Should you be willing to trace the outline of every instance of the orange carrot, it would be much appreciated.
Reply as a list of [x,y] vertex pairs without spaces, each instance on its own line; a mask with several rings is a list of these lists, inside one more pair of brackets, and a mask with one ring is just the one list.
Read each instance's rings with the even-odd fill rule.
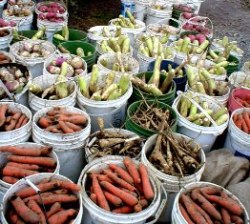
[[4,182],[11,184],[15,184],[19,179],[14,177],[8,176],[3,176],[2,179]]
[[117,184],[122,187],[131,191],[136,191],[136,188],[124,180],[120,178],[115,174],[111,171],[104,170],[104,173],[112,180]]
[[58,114],[62,113],[66,110],[64,108],[60,107],[54,107],[53,110],[48,111],[47,114],[49,116],[53,116],[53,117]]
[[47,213],[46,211],[47,218],[49,218],[53,215],[59,211],[60,211],[61,207],[61,204],[58,202],[55,203],[51,206],[49,211]]
[[192,219],[196,222],[194,223],[205,224],[207,223],[205,219],[198,211],[194,205],[193,201],[191,199],[188,195],[182,194],[181,197],[181,201],[187,210],[188,214],[192,217]]
[[115,183],[106,175],[102,174],[97,174],[97,179],[100,181],[106,181],[111,183]]
[[19,112],[18,112],[13,115],[9,125],[5,125],[5,129],[6,131],[10,131],[14,129],[15,129],[16,123],[17,125],[18,120],[21,116],[22,114]]
[[52,121],[46,117],[41,117],[38,121],[39,126],[43,128],[47,128],[52,125]]
[[56,181],[61,188],[75,192],[79,192],[81,190],[80,186],[72,182],[68,181],[60,180],[56,180]]
[[142,211],[142,205],[138,203],[138,205],[137,203],[134,207],[134,211],[136,212],[138,212]]
[[119,208],[117,208],[112,210],[112,213],[124,214],[128,214],[132,212],[134,210],[133,207],[127,206],[123,206]]
[[134,196],[134,197],[138,197],[137,193],[130,191],[124,188],[121,188],[121,190],[122,190]]
[[208,186],[210,187],[204,187],[200,188],[201,193],[208,194],[209,195],[220,194],[222,190],[220,188],[212,186]]
[[191,195],[192,199],[200,205],[203,210],[209,214],[209,215],[217,220],[221,220],[222,218],[220,214],[212,204],[201,194],[198,188],[197,188],[193,190],[192,189]]
[[250,130],[249,130],[245,120],[242,120],[242,129],[245,133],[249,133]]
[[4,176],[9,176],[14,177],[21,178],[34,174],[38,173],[38,172],[30,170],[28,170],[16,167],[8,166],[7,166],[3,168],[3,172],[2,170]]
[[241,217],[235,215],[231,215],[231,221],[235,223],[236,224],[243,224],[244,222]]
[[74,133],[74,130],[68,127],[65,123],[66,122],[60,121],[59,122],[59,126],[64,133],[66,134],[70,133]]
[[81,127],[70,122],[64,122],[66,126],[69,126],[67,127],[71,129],[75,132],[77,132],[82,130],[82,128]]
[[140,199],[138,203],[142,205],[142,208],[144,208],[148,206],[148,201],[145,199]]
[[219,196],[211,195],[203,195],[211,202],[213,202],[225,208],[230,212],[235,215],[241,216],[243,214],[243,210],[242,208],[237,202],[230,198],[224,198]]
[[28,208],[20,197],[17,197],[13,200],[11,200],[11,203],[14,208],[16,212],[25,222],[30,223],[39,223],[40,219],[38,215],[29,208]]
[[206,212],[198,205],[194,202],[194,205],[195,207],[202,216],[204,217],[208,224],[213,224],[213,223],[210,217],[207,213],[208,212]]
[[139,166],[139,172],[141,177],[143,190],[144,195],[147,200],[152,200],[154,197],[154,192],[151,184],[149,178],[148,172],[146,166],[144,164],[140,163]]
[[229,213],[225,208],[221,208],[221,212],[223,223],[224,224],[231,224],[231,218]]
[[191,219],[189,215],[184,207],[180,202],[179,205],[180,211],[183,217],[188,224],[194,224],[194,223]]
[[59,123],[59,121],[70,122],[76,125],[85,125],[86,121],[87,123],[87,118],[83,115],[79,114],[75,114],[71,116],[60,115],[57,117],[56,118],[58,121]]
[[29,119],[26,117],[21,124],[21,128],[22,127],[28,123]]
[[102,189],[101,188],[97,178],[96,175],[92,175],[92,179],[93,193],[95,193],[95,194],[97,198],[97,202],[99,206],[105,210],[110,211],[110,208],[108,203],[106,199]]
[[90,195],[90,199],[96,204],[97,204],[97,197],[95,193],[91,193]]
[[15,127],[15,129],[16,129],[20,128],[22,124],[26,118],[26,115],[22,114],[17,123]]
[[11,209],[8,209],[7,213],[7,217],[10,223],[13,224],[25,224],[19,217],[15,211]]
[[109,168],[116,172],[120,178],[124,179],[127,182],[131,184],[133,184],[133,179],[127,171],[126,171],[121,167],[114,164],[109,164]]
[[8,109],[8,105],[6,104],[2,104],[0,107],[0,127],[4,125],[6,118],[6,113]]
[[43,192],[42,194],[41,192],[39,196],[38,194],[24,198],[23,199],[24,202],[26,203],[31,200],[39,201],[40,200],[40,196],[45,197],[52,195],[54,194],[51,192]]
[[[41,183],[37,185],[36,186],[41,190],[39,191],[44,192],[49,191],[58,187],[59,186],[57,182],[56,181],[52,181],[50,182],[45,183]],[[24,188],[17,192],[16,195],[22,198],[30,197],[31,196],[36,195],[36,191],[31,187],[28,187]]]
[[17,146],[2,146],[1,148],[0,146],[0,151],[3,152],[7,152],[11,153],[15,155],[26,156],[38,156],[42,155],[42,151],[38,148],[31,148],[33,149]]
[[246,123],[248,130],[250,130],[250,120],[249,115],[245,110],[243,113],[243,117]]
[[40,165],[48,167],[53,167],[53,169],[56,165],[56,160],[54,158],[44,157],[37,157],[23,156],[9,155],[7,158],[9,161],[28,164],[33,164]]
[[30,200],[27,204],[28,207],[37,214],[38,214],[40,218],[40,222],[38,223],[45,224],[46,224],[46,219],[44,214],[40,207],[37,203],[36,201],[32,200]]
[[117,206],[117,207],[122,205],[122,200],[118,197],[106,191],[103,191],[106,199],[107,199],[108,202],[115,206]]
[[123,202],[132,207],[136,205],[138,203],[138,199],[132,195],[128,193],[121,190],[108,182],[104,181],[103,181],[99,183],[101,184],[101,186],[114,195],[120,198]]
[[[45,196],[41,196],[42,200],[44,205],[48,205],[53,204],[56,202],[60,202],[61,203],[66,202],[64,203],[69,202],[73,202],[78,200],[77,196],[76,196],[72,194],[66,194],[68,195],[62,194],[53,194],[51,195]],[[37,201],[39,204],[42,203],[41,200],[37,200]]]
[[132,178],[133,178],[134,182],[134,183],[139,184],[141,183],[141,179],[138,171],[136,166],[132,160],[133,159],[128,158],[130,157],[125,157],[123,162]]
[[48,221],[49,223],[50,224],[61,224],[65,223],[68,219],[77,214],[77,211],[74,209],[69,209],[67,210],[59,211],[59,212],[51,216]]
[[53,125],[48,127],[44,130],[54,133],[63,133],[59,126],[60,125]]

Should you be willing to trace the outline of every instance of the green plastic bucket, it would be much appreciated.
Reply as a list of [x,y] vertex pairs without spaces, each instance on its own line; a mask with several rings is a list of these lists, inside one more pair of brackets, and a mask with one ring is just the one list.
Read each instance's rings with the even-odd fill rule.
[[82,57],[86,62],[88,66],[88,68],[92,66],[95,63],[96,59],[96,51],[95,47],[91,44],[80,41],[69,41],[59,44],[63,47],[69,51],[71,52],[69,53],[76,55],[76,49],[79,47],[81,47],[84,51],[86,55],[88,51],[92,53],[92,55],[84,57]]
[[[69,41],[78,41],[87,42],[87,36],[86,32],[79,30],[73,29],[69,29]],[[62,43],[68,41],[63,40],[59,40],[53,37],[53,43],[56,47],[57,46]],[[58,34],[62,35],[62,30],[58,31],[54,34]]]
[[[170,89],[169,92],[160,96],[155,96],[151,94],[144,92],[138,89],[137,87],[133,86],[133,92],[132,97],[130,102],[133,102],[143,100],[143,99],[148,100],[153,100],[162,102],[169,105],[172,105],[173,102],[175,97],[176,91],[176,83],[173,81]],[[140,78],[145,74],[146,81],[148,81],[152,75],[154,73],[151,71],[143,73],[141,73],[137,74],[136,76]],[[165,77],[162,73],[161,76],[161,81],[162,83],[165,78]]]
[[[127,110],[127,116],[125,124],[126,129],[131,131],[137,134],[142,137],[147,138],[157,133],[157,131],[143,128],[143,127],[139,125],[131,119],[131,117],[136,111],[140,106],[141,104],[145,103],[145,101],[141,100],[143,101],[137,101],[130,105]],[[177,116],[174,110],[168,105],[164,103],[158,101],[152,100],[148,100],[150,101],[146,101],[146,102],[148,105],[152,105],[154,103],[156,104],[158,108],[167,109],[170,111],[171,118],[172,118],[174,122],[171,126],[172,131],[176,131],[177,125]]]
[[231,64],[232,62],[236,64],[234,65],[230,65],[230,64],[226,67],[227,73],[228,77],[229,76],[234,72],[239,71],[239,66],[240,62],[238,58],[232,55],[230,55],[228,59],[228,60]]
[[[25,37],[30,39],[36,34],[37,30],[26,30],[24,31],[19,31],[18,34]],[[22,40],[18,40],[13,38],[12,43],[13,43],[17,42]],[[47,40],[47,39],[45,35],[41,38],[39,38],[43,40]]]

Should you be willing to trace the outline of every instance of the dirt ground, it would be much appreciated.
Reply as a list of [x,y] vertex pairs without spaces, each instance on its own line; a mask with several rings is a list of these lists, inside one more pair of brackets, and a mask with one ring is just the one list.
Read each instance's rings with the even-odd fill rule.
[[[201,15],[209,17],[213,22],[214,26],[214,37],[219,37],[228,36],[229,38],[238,42],[240,46],[245,52],[242,62],[250,59],[250,0],[205,0],[201,7],[200,14]],[[120,12],[120,0],[107,0],[103,1],[97,0],[73,0],[69,9],[70,15],[70,27],[73,27],[87,31],[91,27],[97,25],[103,25],[107,24],[109,20],[118,16]]]

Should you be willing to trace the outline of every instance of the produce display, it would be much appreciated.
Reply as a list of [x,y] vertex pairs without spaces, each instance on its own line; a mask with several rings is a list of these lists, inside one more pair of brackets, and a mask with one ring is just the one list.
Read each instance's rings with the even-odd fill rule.
[[[78,47],[74,53],[76,55],[83,58],[86,57],[91,56],[93,53],[90,51],[86,52],[85,50],[84,52],[84,49],[80,47]],[[61,45],[58,45],[58,49],[63,53],[71,54],[72,53]]]
[[65,41],[69,40],[69,31],[68,26],[63,26],[62,29],[62,35],[60,34],[54,34],[54,38],[58,39],[59,40],[65,40]]
[[63,75],[59,75],[56,80],[54,84],[46,88],[42,88],[42,86],[38,84],[34,83],[30,83],[29,86],[29,91],[39,97],[43,99],[53,100],[57,100],[62,99],[69,96],[70,95],[74,92],[75,88],[72,82],[67,82],[67,80]]
[[92,70],[90,77],[89,82],[83,77],[81,75],[78,79],[79,89],[83,96],[92,100],[98,101],[102,101],[115,100],[119,98],[127,92],[130,85],[130,82],[129,77],[127,74],[123,74],[120,78],[118,82],[114,79],[116,78],[114,73],[112,72],[108,73],[105,78],[104,82],[99,82],[99,79],[104,77],[100,77],[100,74],[99,69],[97,65],[93,65]]
[[131,51],[130,44],[130,40],[127,36],[123,35],[120,35],[118,39],[114,38],[111,38],[107,40],[104,40],[100,42],[100,48],[104,53],[113,52],[129,53]]
[[[21,92],[28,82],[29,76],[29,75],[28,71],[25,71],[17,66],[17,64],[13,63],[9,63],[11,64],[6,64],[6,68],[5,65],[0,67],[0,78],[3,83],[9,92],[12,93],[16,94]],[[1,87],[0,88],[0,99],[4,99],[6,96],[5,90]]]
[[248,134],[250,134],[250,112],[246,111],[243,112],[238,114],[235,114],[233,117],[233,121],[236,126],[243,131]]
[[156,58],[157,56],[161,56],[164,59],[171,59],[174,57],[174,53],[170,47],[168,46],[166,46],[161,43],[162,39],[162,37],[160,41],[160,38],[156,36],[151,37],[146,37],[145,39],[145,43],[140,45],[139,48],[139,52],[147,57],[151,57]]
[[46,68],[49,73],[55,75],[63,74],[67,77],[72,77],[77,76],[84,73],[85,67],[84,63],[81,57],[73,55],[61,55],[63,56],[58,56],[56,59],[51,61]]
[[75,113],[66,111],[63,107],[56,107],[46,113],[47,114],[39,118],[37,125],[41,128],[49,132],[56,133],[68,134],[81,131],[85,128],[88,122],[87,117],[79,113]]
[[230,48],[224,48],[226,49],[222,52],[216,52],[211,49],[210,48],[207,55],[207,59],[208,59],[219,65],[216,66],[218,66],[222,64],[223,64],[223,66],[233,65],[236,63],[234,62],[229,62],[228,59],[230,55],[230,50],[231,52]]
[[3,13],[5,16],[22,17],[26,17],[32,15],[32,10],[28,7],[12,7],[5,9],[3,12]]
[[216,80],[212,78],[211,79],[210,74],[207,70],[203,68],[199,70],[198,69],[198,74],[195,74],[194,70],[190,67],[189,67],[186,69],[188,81],[189,86],[193,91],[212,96],[222,96],[226,94],[229,90],[228,83],[224,81],[214,81]]
[[128,9],[126,12],[126,16],[127,14],[128,18],[126,18],[121,15],[119,15],[119,18],[118,18],[113,21],[113,25],[123,27],[121,28],[125,28],[134,29],[141,28],[141,25],[137,23],[134,17]]
[[28,42],[24,41],[19,44],[19,48],[17,54],[22,57],[31,58],[45,58],[51,55],[52,52],[51,51],[46,49],[45,45],[41,42],[41,43],[32,42]]
[[34,6],[34,2],[31,0],[8,0],[8,6],[16,6],[16,5],[20,7],[26,7],[24,6],[29,7],[30,7]]
[[20,111],[14,111],[9,108],[7,104],[1,104],[0,107],[0,132],[6,132],[18,129],[22,127],[28,123],[29,122],[29,118],[24,114]]
[[201,161],[201,150],[200,146],[196,145],[195,146],[189,141],[182,137],[178,138],[172,133],[167,122],[162,118],[161,121],[162,121],[158,129],[159,133],[157,136],[156,141],[152,149],[147,155],[148,160],[159,170],[164,173],[175,176],[182,177],[186,176],[191,175],[197,172],[201,167],[203,165]]
[[100,129],[101,130],[92,134],[91,134],[87,142],[85,149],[85,151],[87,147],[91,154],[90,156],[92,159],[102,157],[108,155],[118,155],[129,156],[130,158],[134,158],[138,156],[140,153],[143,140],[138,136],[133,135],[127,133],[122,130],[116,129],[104,129],[103,124],[103,119],[102,119],[98,121],[98,122]]
[[89,173],[89,184],[85,186],[91,200],[100,207],[105,210],[113,213],[124,214],[136,213],[141,211],[149,206],[151,201],[154,199],[155,195],[150,179],[147,168],[144,164],[140,163],[139,165],[135,164],[129,157],[125,157],[123,161],[123,165],[125,166],[125,169],[119,165],[113,164],[109,164],[109,168],[100,170],[98,173],[94,172]]
[[161,126],[162,120],[166,121],[170,127],[174,122],[174,120],[169,109],[161,108],[160,109],[156,102],[151,105],[146,104],[148,103],[142,102],[134,113],[131,115],[130,119],[140,126],[146,129],[155,130],[153,131],[158,131],[160,126]]
[[73,222],[77,215],[79,211],[79,200],[76,193],[80,191],[80,187],[74,183],[67,180],[60,180],[52,177],[51,179],[45,179],[34,185],[42,191],[39,196],[32,187],[25,187],[16,192],[14,196],[8,202],[9,206],[6,215],[9,224],[22,223],[33,223],[64,224],[62,223],[68,224]]
[[160,70],[161,61],[162,61],[161,57],[158,57],[155,62],[153,74],[149,80],[146,79],[145,75],[140,78],[136,76],[131,77],[131,80],[134,86],[138,88],[140,90],[144,92],[149,93],[153,95],[158,96],[162,95],[168,92],[172,85],[173,79],[178,72],[180,68],[180,67],[176,69],[171,69],[167,74],[162,77],[164,77],[162,80]]
[[0,52],[0,64],[2,64],[11,63],[12,61],[12,60],[8,55],[3,52]]
[[88,30],[88,33],[95,36],[99,37],[108,38],[114,37],[118,37],[124,34],[122,32],[121,26],[112,27],[110,26],[104,26],[100,29],[99,27],[93,27]]
[[66,12],[66,9],[62,6],[63,5],[57,2],[42,2],[42,4],[41,2],[37,8],[38,12],[50,14],[48,13],[63,14]]
[[208,36],[211,34],[211,30],[208,28],[204,26],[202,21],[197,21],[196,17],[194,17],[192,18],[182,26],[182,29],[186,31],[193,31],[197,32],[201,34],[205,34],[203,35]]
[[194,189],[189,192],[185,193],[180,196],[180,200],[178,205],[181,213],[183,217],[187,223],[195,223],[199,224],[204,223],[220,223],[221,221],[226,224],[233,223],[244,224],[243,217],[244,211],[240,204],[229,195],[221,188],[214,186],[208,186],[206,187],[198,187]]
[[34,147],[30,148],[22,146],[0,146],[0,153],[8,153],[6,162],[2,168],[1,166],[1,172],[2,174],[1,179],[5,182],[12,184],[16,183],[20,179],[27,176],[41,172],[49,172],[53,173],[56,167],[57,163],[55,159],[51,157],[52,148],[48,146]]
[[[223,106],[216,110],[212,108],[211,107],[206,100],[198,97],[194,94],[190,92],[188,92],[188,93],[182,96],[177,106],[177,108],[181,116],[185,117],[187,120],[197,125],[207,127],[214,126],[212,121],[214,121],[218,126],[223,124],[228,121],[229,116],[227,108]],[[190,99],[194,100],[193,101],[192,103]]]
[[165,24],[151,24],[148,27],[148,31],[149,29],[150,33],[156,34],[160,34],[164,36],[173,35],[177,35],[179,33],[179,29],[173,26]]
[[[43,26],[43,27],[36,32],[31,38],[31,40],[36,40],[44,38],[45,36],[46,27]],[[16,29],[13,29],[13,39],[16,41],[22,41],[27,39],[27,37],[21,35],[21,33],[20,35]]]

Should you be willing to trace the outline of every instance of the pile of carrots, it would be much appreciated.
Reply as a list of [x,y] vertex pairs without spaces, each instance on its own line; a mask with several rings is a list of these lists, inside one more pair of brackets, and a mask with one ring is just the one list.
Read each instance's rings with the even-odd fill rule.
[[53,173],[57,165],[57,161],[55,159],[50,157],[50,155],[52,148],[48,146],[44,146],[33,148],[27,148],[19,146],[0,146],[0,152],[5,152],[9,153],[7,156],[7,163],[2,167],[1,172],[1,179],[5,182],[10,184],[14,184],[20,179],[27,176],[41,172],[49,172]]
[[65,108],[61,107],[56,107],[51,110],[44,116],[41,117],[38,121],[38,123],[39,127],[53,133],[60,133],[67,134],[76,132],[80,131],[86,127],[88,121],[86,116],[83,115],[79,113],[74,113],[66,111]]
[[184,217],[188,224],[233,224],[231,223],[239,224],[244,224],[243,217],[244,211],[242,207],[238,203],[238,202],[231,198],[226,192],[219,188],[214,186],[208,186],[206,187],[200,187],[193,189],[190,193],[182,194],[180,198],[179,206],[182,216]]
[[127,214],[141,211],[149,206],[150,202],[154,199],[155,194],[149,179],[147,168],[141,163],[137,166],[129,157],[125,157],[123,162],[126,169],[123,168],[115,164],[109,164],[109,168],[105,169],[98,173],[93,172],[89,174],[91,181],[87,190],[87,192],[90,192],[89,196],[92,201],[100,207],[105,210],[114,213]]
[[250,134],[250,112],[245,111],[241,114],[236,114],[233,116],[233,120],[236,126],[243,131],[248,134]]
[[250,95],[248,94],[249,95],[244,95],[239,97],[235,97],[235,100],[243,106],[246,107],[250,108]]
[[26,115],[20,112],[15,112],[10,109],[9,108],[7,104],[1,104],[0,107],[0,132],[3,131],[11,131],[19,128],[23,126],[28,123],[29,119],[26,116]]
[[7,218],[9,224],[23,224],[27,223],[46,224],[66,224],[70,223],[74,220],[78,213],[79,207],[79,200],[75,193],[80,191],[80,187],[72,182],[66,180],[48,179],[44,179],[39,183],[34,185],[40,189],[40,197],[32,187],[26,187],[15,193],[9,202],[9,206],[5,215]]

